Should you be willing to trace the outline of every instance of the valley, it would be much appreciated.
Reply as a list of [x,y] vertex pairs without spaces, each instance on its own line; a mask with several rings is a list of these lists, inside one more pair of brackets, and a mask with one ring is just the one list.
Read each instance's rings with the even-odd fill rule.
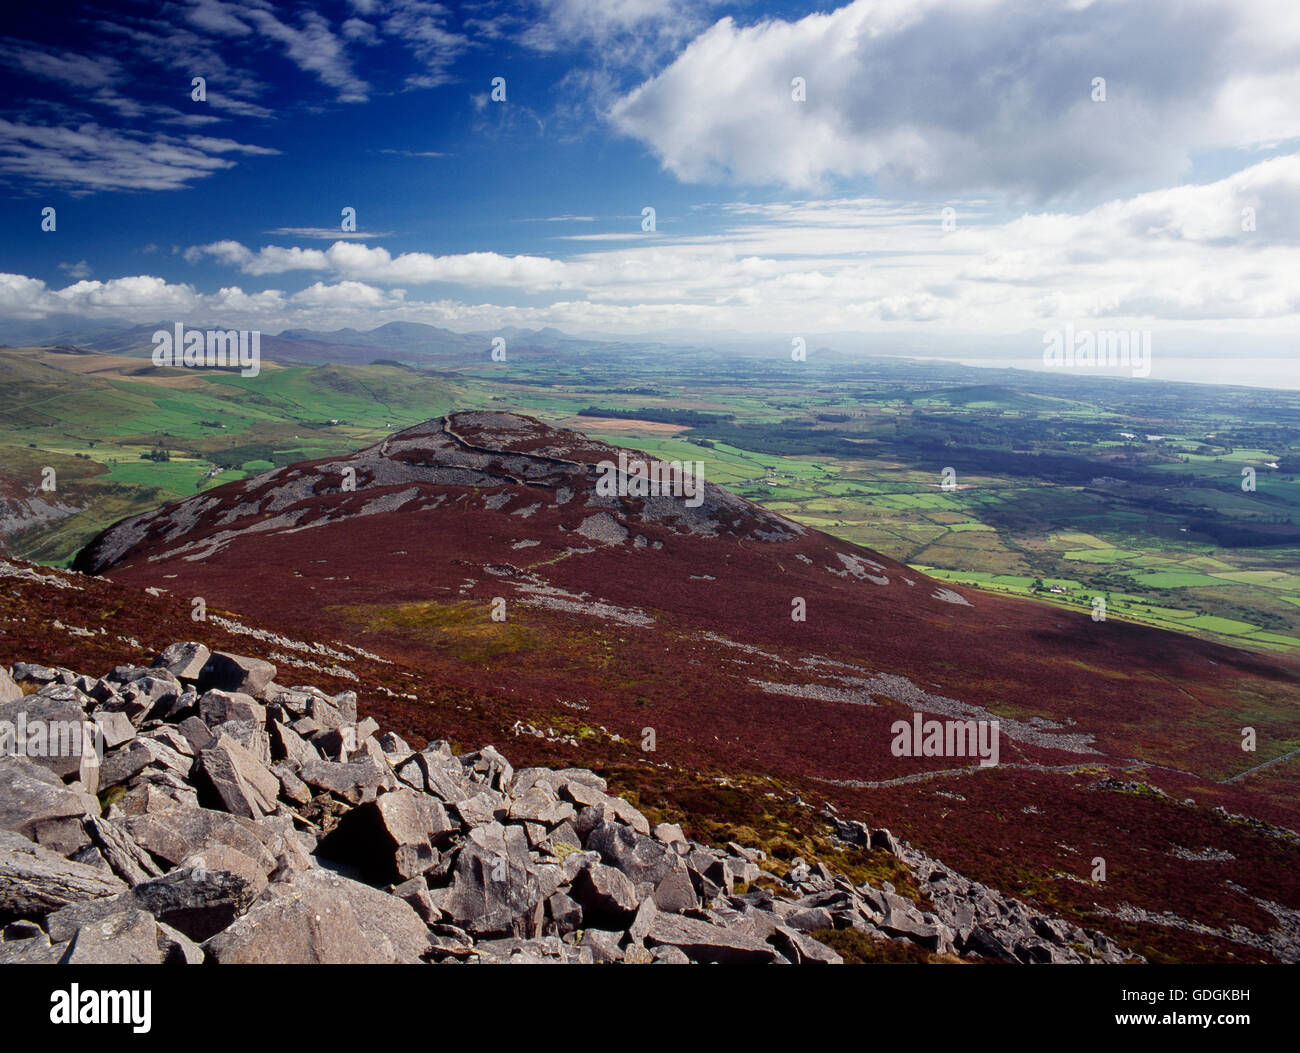
[[[463,347],[440,369],[443,351],[419,352],[412,326],[398,345],[353,351],[374,364],[269,365],[262,376],[154,369],[143,355],[0,350],[0,370],[13,399],[0,414],[0,449],[10,492],[51,464],[65,481],[64,515],[7,523],[9,552],[55,565],[66,564],[88,537],[120,516],[283,464],[353,449],[405,425],[454,409],[491,407],[525,412],[667,460],[702,460],[706,478],[797,521],[887,554],[942,580],[1086,612],[1102,597],[1107,617],[1197,634],[1267,652],[1300,649],[1300,480],[1300,394],[978,369],[905,360],[846,361],[832,354],[800,364],[755,358],[705,362],[660,348],[590,344],[553,351],[554,334],[532,343],[514,332],[509,362],[492,363],[484,337],[480,366],[466,366]],[[956,484],[945,489],[943,469],[952,467]],[[143,459],[164,448],[167,461]]]

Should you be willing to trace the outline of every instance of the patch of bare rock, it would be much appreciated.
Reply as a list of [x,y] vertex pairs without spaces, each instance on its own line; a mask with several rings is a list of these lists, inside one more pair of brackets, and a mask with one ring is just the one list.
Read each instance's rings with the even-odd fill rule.
[[[589,770],[516,769],[492,746],[458,756],[442,741],[418,751],[357,713],[357,695],[278,685],[275,665],[188,642],[171,645],[148,667],[121,666],[98,678],[22,662],[0,673],[0,728],[14,729],[0,754],[0,963],[840,963],[841,957],[814,934],[829,929],[855,929],[872,938],[910,941],[932,951],[1020,962],[1120,961],[1126,956],[1099,934],[1083,932],[978,885],[895,840],[889,832],[834,820],[842,840],[894,852],[925,882],[933,911],[923,912],[889,886],[857,885],[823,867],[798,863],[784,876],[761,871],[762,851],[732,845],[719,849],[690,841],[674,826],[655,826]],[[93,727],[100,751],[46,750],[39,738],[54,721]]]

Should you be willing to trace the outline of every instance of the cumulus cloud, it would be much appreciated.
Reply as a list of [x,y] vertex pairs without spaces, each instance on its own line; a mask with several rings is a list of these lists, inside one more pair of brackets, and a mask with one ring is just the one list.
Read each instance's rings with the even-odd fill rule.
[[223,241],[188,248],[184,255],[192,262],[208,256],[253,276],[298,270],[331,270],[344,277],[368,282],[417,284],[444,282],[481,286],[499,286],[538,290],[558,287],[566,283],[565,265],[561,261],[532,256],[505,256],[491,251],[442,256],[418,252],[405,253],[394,256],[381,247],[370,247],[340,240],[325,250],[266,246],[255,252],[235,241]]
[[[1010,216],[988,201],[955,201],[952,228],[934,204],[863,197],[729,203],[701,213],[700,234],[673,234],[588,246],[565,259],[486,252],[445,255],[404,252],[339,239],[326,246],[248,246],[234,239],[193,246],[184,255],[248,276],[213,293],[151,275],[73,283],[61,289],[23,274],[0,275],[0,318],[37,319],[63,314],[146,322],[180,313],[265,328],[373,326],[396,320],[422,321],[458,329],[549,325],[580,332],[690,331],[707,335],[855,332],[1022,333],[1071,322],[1107,328],[1194,328],[1200,332],[1258,333],[1287,341],[1300,321],[1300,288],[1293,281],[1295,246],[1300,236],[1300,153],[1259,162],[1223,178],[1117,198],[1076,213],[1043,209]],[[454,299],[420,289],[431,284],[458,286]],[[295,281],[289,289],[255,287],[270,278]]]
[[[747,27],[725,17],[695,38],[667,68],[617,100],[608,112],[614,127],[646,144],[668,170],[684,181],[774,184],[808,190],[836,177],[873,177],[882,185],[976,192],[982,188],[1035,198],[1169,182],[1184,173],[1195,150],[1272,142],[1300,136],[1300,112],[1291,103],[1300,92],[1294,54],[1300,43],[1300,13],[1262,0],[1112,0],[1085,4],[1077,0],[858,0],[831,12],[789,21],[768,19]],[[1106,78],[1106,101],[1093,101],[1092,81]],[[792,99],[795,77],[806,79],[806,102]]]
[[797,324],[803,328],[922,327],[935,322],[953,328],[1010,332],[1056,319],[1123,318],[1144,322],[1247,320],[1278,325],[1300,313],[1300,294],[1290,277],[1300,226],[1300,154],[1268,160],[1212,183],[1180,186],[1112,201],[1077,214],[1041,211],[1004,219],[983,202],[958,203],[954,230],[945,230],[939,210],[932,205],[863,198],[732,204],[719,209],[723,230],[712,234],[634,238],[565,258],[474,253],[440,256],[417,252],[395,255],[381,247],[337,241],[326,249],[268,246],[255,251],[232,240],[187,249],[189,259],[210,258],[252,276],[314,270],[373,286],[451,283],[471,289],[507,288],[530,294],[565,293],[564,301],[686,313],[697,322],[708,316],[719,331]]

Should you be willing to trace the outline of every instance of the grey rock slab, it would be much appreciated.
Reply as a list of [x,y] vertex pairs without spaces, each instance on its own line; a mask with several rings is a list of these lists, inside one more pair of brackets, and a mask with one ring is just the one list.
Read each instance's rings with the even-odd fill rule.
[[0,914],[23,915],[46,914],[70,903],[115,895],[128,887],[119,878],[90,866],[69,860],[11,831],[0,831]]
[[92,719],[99,726],[102,745],[105,750],[111,750],[123,745],[135,737],[136,729],[124,713],[111,711],[99,711],[94,713]]
[[34,840],[39,844],[69,858],[93,845],[82,822],[75,819],[61,819],[41,823],[36,826]]
[[601,927],[605,925],[616,926],[630,922],[640,902],[635,886],[623,873],[609,866],[598,864],[583,869],[573,882],[569,893],[583,908],[584,925]]
[[312,796],[310,788],[299,778],[294,768],[286,763],[272,765],[271,770],[280,782],[281,792],[281,797],[300,805],[308,803]]
[[163,955],[163,963],[167,965],[203,964],[206,955],[200,946],[182,933],[161,922],[157,922],[159,945]]
[[659,912],[654,919],[647,940],[657,945],[674,947],[692,961],[727,963],[765,963],[774,961],[777,955],[775,949],[748,931],[716,926],[693,918]]
[[655,887],[674,870],[683,869],[684,865],[676,852],[650,837],[620,823],[606,823],[596,826],[588,835],[585,844],[586,850],[599,852],[605,862],[621,871],[636,885],[646,881]]
[[43,934],[39,937],[14,941],[0,942],[0,966],[11,965],[53,965],[58,964],[66,946],[61,944],[51,944]]
[[221,964],[386,964],[395,961],[368,940],[348,902],[318,888],[292,890],[261,901],[228,928],[205,942],[203,949],[210,959]]
[[690,965],[692,961],[679,947],[668,945],[656,946],[651,952],[651,964]]
[[431,950],[429,929],[410,905],[399,898],[369,886],[322,869],[295,872],[289,881],[271,883],[259,899],[259,903],[268,899],[289,898],[307,891],[348,905],[365,939],[383,960],[398,962],[416,962]]
[[797,910],[787,915],[784,920],[787,926],[797,931],[806,933],[820,931],[835,928],[834,920],[830,911],[823,907],[814,907]]
[[470,797],[454,801],[451,807],[466,826],[475,827],[493,823],[506,816],[507,810],[506,798],[502,794],[489,790],[485,790]]
[[588,928],[583,931],[577,946],[589,949],[596,964],[609,964],[621,962],[625,959],[620,943],[624,935],[621,931],[616,931]]
[[524,936],[536,935],[540,930],[543,917],[543,899],[537,878],[505,855],[496,854],[471,841],[466,843],[457,856],[449,892],[440,904],[453,923],[477,935],[510,934]]
[[199,686],[205,690],[214,688],[219,690],[243,693],[257,697],[276,676],[276,667],[270,663],[256,658],[218,651],[212,653],[202,668],[199,678]]
[[113,871],[131,886],[162,875],[162,870],[148,853],[138,845],[125,827],[117,821],[91,817],[85,820],[85,827],[91,839]]
[[250,694],[213,689],[206,692],[200,697],[198,702],[200,719],[212,729],[230,721],[249,722],[264,726],[267,719],[266,707],[255,700]]
[[438,800],[406,787],[377,796],[375,800],[358,806],[345,814],[336,827],[320,844],[320,853],[328,858],[360,867],[367,878],[379,883],[400,882],[426,872],[439,860],[435,845],[448,845],[459,827]]
[[176,730],[186,738],[195,753],[207,748],[215,742],[215,736],[207,724],[196,716],[185,717],[176,727]]
[[546,915],[560,935],[575,931],[581,927],[583,918],[582,907],[566,893],[557,891],[546,900]]
[[165,669],[180,680],[197,681],[211,656],[211,651],[204,644],[197,642],[178,642],[167,647],[154,659],[153,666]]
[[560,801],[549,788],[543,785],[534,784],[510,802],[507,814],[510,819],[517,822],[534,822],[550,827],[559,825],[576,817],[576,811],[571,803]]
[[350,803],[356,804],[367,798],[373,799],[380,789],[395,788],[397,784],[396,779],[390,770],[382,770],[370,759],[345,763],[333,762],[322,759],[312,759],[301,765],[297,775],[308,785],[337,795]]
[[[165,923],[196,942],[202,942],[228,927],[236,919],[247,911],[267,884],[264,876],[249,861],[249,866],[220,860],[216,851],[199,857],[203,863],[175,869],[164,876],[136,886],[127,896],[159,921]],[[225,849],[227,855],[239,855],[232,850]],[[237,866],[242,872],[233,872]]]
[[688,872],[684,868],[674,870],[666,875],[655,888],[653,894],[653,901],[658,909],[673,913],[679,913],[699,908],[700,901]]
[[[0,703],[0,752],[24,757],[49,770],[61,779],[80,776],[84,756],[94,754],[97,732],[79,702],[39,693]],[[65,688],[67,692],[80,696],[73,688]]]
[[417,876],[392,887],[391,894],[408,903],[426,925],[432,925],[441,921],[443,917],[441,910],[436,906],[425,881]]
[[777,925],[773,934],[768,939],[782,954],[795,964],[843,964],[843,957],[831,948],[795,929],[788,926]]
[[123,825],[136,843],[155,857],[173,866],[179,865],[191,856],[211,846],[226,845],[257,861],[264,872],[269,874],[275,867],[275,859],[265,847],[257,824],[216,810],[201,808],[180,808],[169,811],[129,817],[123,820]]
[[203,774],[228,811],[232,814],[252,819],[258,819],[275,811],[280,787],[278,779],[261,761],[223,731],[214,744],[200,753],[200,763]]
[[653,830],[654,837],[666,844],[686,844],[687,840],[680,826],[675,824],[659,823]]
[[69,819],[80,820],[87,816],[97,816],[100,810],[97,800],[90,795],[68,787],[49,770],[24,757],[13,757],[0,754],[0,829],[10,830],[35,839],[37,829],[45,823]]
[[42,666],[34,663],[18,662],[12,666],[13,679],[20,682],[27,683],[45,684],[57,681],[59,677],[58,671],[54,668]]
[[161,964],[164,959],[157,923],[149,913],[138,909],[125,909],[120,912],[85,924],[74,933],[61,958],[61,964],[76,965],[108,965]]

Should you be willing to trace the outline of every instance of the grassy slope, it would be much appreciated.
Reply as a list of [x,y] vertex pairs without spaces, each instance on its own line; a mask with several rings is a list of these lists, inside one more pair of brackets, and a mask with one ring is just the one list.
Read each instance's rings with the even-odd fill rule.
[[[0,351],[0,384],[7,395],[0,413],[0,478],[9,497],[36,497],[43,467],[55,467],[58,482],[57,501],[73,514],[9,536],[4,545],[11,554],[51,564],[65,564],[92,535],[121,518],[271,466],[354,450],[396,429],[449,411],[457,405],[458,387],[454,383],[392,366],[282,368],[267,364],[258,378],[211,372],[160,371],[108,356],[74,356],[24,351]],[[171,459],[160,463],[141,457],[157,447],[166,447]],[[232,466],[213,476],[215,465]]]

